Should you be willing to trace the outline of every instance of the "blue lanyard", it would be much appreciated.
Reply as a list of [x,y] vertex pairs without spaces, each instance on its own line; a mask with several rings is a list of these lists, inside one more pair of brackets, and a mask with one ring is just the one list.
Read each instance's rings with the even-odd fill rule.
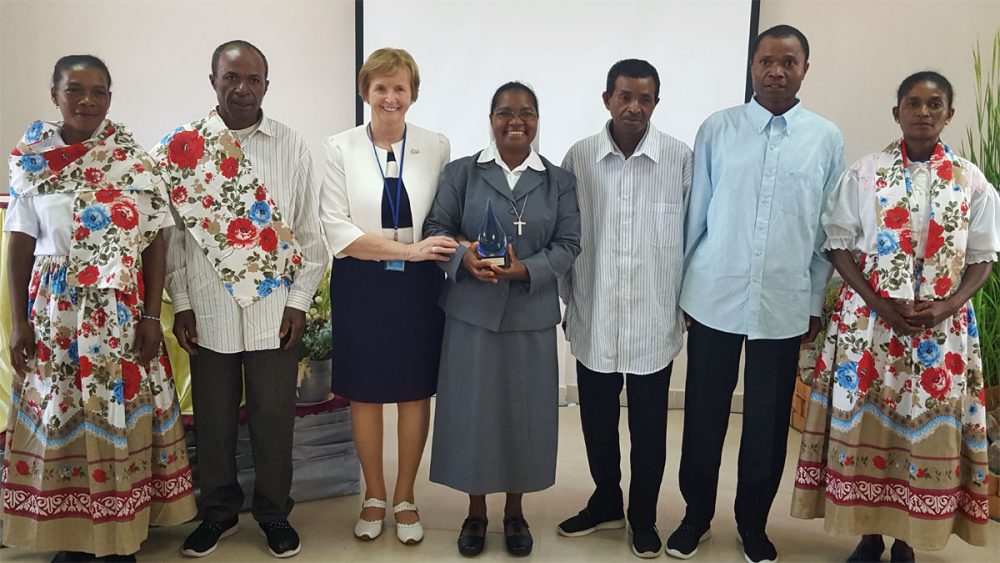
[[395,200],[389,188],[389,183],[384,173],[376,148],[372,131],[370,122],[368,126],[368,131],[372,146],[375,159],[383,179],[383,186],[388,199],[393,220],[393,228],[398,231],[402,181],[403,173],[403,166],[405,157],[406,139],[406,133],[407,129],[404,124],[404,134],[403,134],[401,154],[399,158],[399,173],[396,183]]

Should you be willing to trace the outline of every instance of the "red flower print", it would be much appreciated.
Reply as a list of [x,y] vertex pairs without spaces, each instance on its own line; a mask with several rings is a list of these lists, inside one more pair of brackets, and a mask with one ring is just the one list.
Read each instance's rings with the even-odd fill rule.
[[78,274],[78,283],[85,286],[94,284],[98,281],[99,273],[98,267],[94,265],[88,265]]
[[203,230],[207,230],[211,227],[211,223],[208,218],[203,218],[201,223],[200,225]]
[[913,255],[914,253],[912,242],[912,235],[910,229],[904,229],[900,231],[899,237],[899,241],[900,247],[905,253],[909,255]]
[[79,365],[80,367],[79,372],[81,377],[84,378],[91,376],[93,367],[93,365],[88,356],[82,356],[82,354],[79,358]]
[[267,252],[272,252],[276,249],[278,241],[277,235],[273,229],[269,227],[261,231],[259,236],[261,249]]
[[960,465],[956,465],[955,469],[955,473],[956,477],[959,477],[960,475]]
[[127,157],[125,150],[121,148],[117,148],[113,151],[112,156],[116,161],[124,161]]
[[300,265],[301,263],[301,256],[298,254],[294,254],[291,260],[294,265]]
[[92,476],[93,480],[99,483],[103,483],[107,480],[107,475],[105,471],[101,469],[97,469],[93,471]]
[[884,469],[887,465],[886,459],[879,455],[875,455],[873,459],[873,465],[878,469]]
[[205,209],[209,209],[213,203],[214,202],[214,198],[210,195],[207,195],[203,196],[201,201],[203,206]]
[[205,139],[196,131],[182,131],[175,134],[168,145],[169,160],[180,168],[187,168],[191,169],[195,168],[204,154]]
[[78,477],[81,473],[81,468],[79,467],[74,467],[72,470],[72,476],[74,477]]
[[260,185],[256,188],[255,197],[257,201],[263,201],[267,198],[267,194],[265,189],[263,185]]
[[126,230],[132,230],[138,225],[138,211],[135,206],[131,201],[123,200],[113,203],[110,207],[111,221],[120,228]]
[[876,181],[876,185],[877,189],[881,189],[886,187],[887,185],[887,181],[883,178],[878,178]]
[[948,352],[945,356],[944,363],[945,367],[954,375],[961,375],[965,369],[965,361],[958,353]]
[[943,297],[947,294],[951,287],[952,283],[950,278],[946,277],[936,279],[934,286],[935,294],[936,296]]
[[212,181],[213,175],[211,172],[206,172],[204,177],[204,181],[207,183]]
[[945,160],[937,167],[937,176],[942,179],[950,182],[953,178],[953,165],[951,160]]
[[869,350],[866,350],[859,361],[857,371],[859,379],[858,386],[859,391],[863,392],[867,391],[870,386],[871,382],[878,378],[879,374],[875,366],[874,358]]
[[969,206],[967,201],[963,201],[960,206],[960,211],[961,209],[962,214],[967,214],[969,210]]
[[140,390],[140,378],[141,378],[139,366],[127,360],[122,360],[121,368],[124,382],[123,389],[124,400],[128,401],[134,398]]
[[925,258],[930,258],[944,246],[944,227],[932,219],[929,224],[928,229],[928,237],[925,255]]
[[900,229],[909,219],[909,210],[899,207],[895,207],[886,211],[885,219],[884,221],[886,226],[892,229]]
[[159,357],[159,362],[165,374],[167,379],[172,379],[172,368],[167,355],[164,354]]
[[234,157],[228,157],[221,162],[219,167],[221,172],[224,177],[228,178],[232,178],[237,175],[238,169],[238,163]]
[[37,356],[39,361],[46,362],[51,358],[51,350],[43,341],[39,340],[36,346],[36,350]]
[[921,376],[921,385],[926,392],[932,397],[939,400],[944,400],[947,396],[951,389],[951,377],[948,372],[941,368],[927,368]]
[[134,264],[134,257],[130,256],[124,256],[122,259],[122,264],[127,268],[132,268]]
[[922,478],[924,477],[926,473],[924,468],[919,468],[916,475],[918,478]]
[[230,222],[227,228],[227,240],[232,246],[242,248],[252,247],[256,241],[258,233],[257,229],[249,219],[245,218],[237,218]]
[[111,337],[108,342],[109,347],[113,349],[117,349],[119,344],[119,340],[115,337]]
[[75,240],[82,240],[86,238],[90,235],[90,230],[85,227],[81,226],[75,230],[74,236]]
[[171,192],[171,198],[175,205],[180,205],[186,202],[187,198],[187,189],[183,186],[176,186]]
[[85,154],[88,150],[83,144],[74,144],[44,152],[43,155],[47,162],[50,169],[54,172],[58,172]]
[[16,471],[22,476],[27,475],[30,469],[29,465],[23,460],[16,461],[15,467]]
[[103,171],[99,169],[95,168],[87,168],[84,173],[84,177],[87,182],[91,184],[97,184],[101,183],[104,179],[105,175]]
[[905,392],[912,392],[912,381],[911,379],[907,379],[904,383],[901,389]]
[[63,336],[61,336],[56,338],[57,345],[61,348],[59,349],[67,350],[71,343],[70,339]]
[[822,356],[821,354],[817,359],[816,366],[815,364],[814,372],[817,374],[823,373],[827,368]]
[[115,200],[119,193],[117,190],[106,188],[96,191],[95,193],[95,197],[98,202],[103,203],[109,203]]
[[905,352],[905,348],[900,340],[893,336],[890,340],[888,348],[888,352],[891,357],[896,357],[900,356]]
[[135,172],[140,174],[144,172],[145,170],[143,166],[137,163],[132,165],[132,167]]

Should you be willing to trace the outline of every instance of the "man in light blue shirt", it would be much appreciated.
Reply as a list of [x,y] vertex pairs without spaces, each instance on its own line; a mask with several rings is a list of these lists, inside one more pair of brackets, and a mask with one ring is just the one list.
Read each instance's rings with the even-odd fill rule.
[[824,289],[833,268],[820,250],[824,238],[819,219],[826,196],[843,169],[843,140],[836,125],[803,108],[796,95],[808,68],[809,43],[799,30],[782,24],[763,32],[754,42],[750,63],[755,97],[749,103],[717,112],[705,121],[697,134],[694,150],[694,178],[685,231],[685,275],[679,304],[689,318],[688,359],[680,487],[687,505],[684,520],[667,542],[667,554],[686,559],[694,555],[700,541],[707,538],[715,507],[720,461],[742,350],[746,346],[744,411],[735,514],[747,562],[775,561],[778,553],[765,534],[766,521],[784,465],[789,418],[800,342],[813,340],[818,332]]

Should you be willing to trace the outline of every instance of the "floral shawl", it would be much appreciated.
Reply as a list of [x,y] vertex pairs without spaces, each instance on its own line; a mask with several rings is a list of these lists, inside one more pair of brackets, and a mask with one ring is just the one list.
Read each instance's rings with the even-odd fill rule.
[[74,194],[73,215],[73,233],[69,257],[68,280],[69,284],[107,289],[129,290],[136,285],[135,259],[154,239],[168,209],[164,188],[154,162],[123,126],[106,120],[93,137],[77,144],[59,146],[60,123],[34,121],[10,155],[10,194],[13,199],[48,194]]
[[170,197],[186,228],[210,261],[227,289],[241,307],[246,307],[268,295],[281,284],[290,285],[292,273],[301,265],[301,252],[292,230],[282,219],[276,204],[270,197],[267,189],[254,173],[252,165],[235,136],[214,109],[206,118],[181,127],[163,139],[152,153],[166,173]]
[[[965,263],[965,253],[971,214],[969,210],[970,184],[959,159],[942,142],[937,144],[930,159],[932,181],[930,188],[930,210],[924,257],[915,256],[910,217],[922,202],[913,201],[905,146],[901,140],[888,146],[873,163],[879,229],[877,265],[872,282],[884,297],[908,300],[939,300],[950,296],[958,287]],[[870,177],[865,171],[859,171],[862,175]]]

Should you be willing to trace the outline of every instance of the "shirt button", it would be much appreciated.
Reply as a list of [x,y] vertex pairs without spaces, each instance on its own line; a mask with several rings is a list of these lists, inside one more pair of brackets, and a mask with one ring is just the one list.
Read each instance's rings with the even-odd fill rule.
[[765,175],[769,177],[773,177],[775,174],[774,170],[767,170],[765,173]]
[[778,146],[775,144],[771,144],[770,146],[769,144],[769,149],[772,150],[777,150]]

